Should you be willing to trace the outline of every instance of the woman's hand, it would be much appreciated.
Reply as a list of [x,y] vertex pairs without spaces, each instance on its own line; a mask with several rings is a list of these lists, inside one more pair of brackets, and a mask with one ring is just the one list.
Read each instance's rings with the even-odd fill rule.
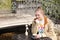
[[35,23],[39,23],[39,21],[37,18],[35,19],[34,20]]
[[41,36],[42,35],[38,34],[37,33],[36,38],[40,38]]

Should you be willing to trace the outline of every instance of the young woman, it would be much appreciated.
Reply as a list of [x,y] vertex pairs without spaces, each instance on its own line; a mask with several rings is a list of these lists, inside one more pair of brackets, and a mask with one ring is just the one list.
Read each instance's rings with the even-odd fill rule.
[[56,33],[55,35],[54,29],[54,25],[52,21],[44,15],[44,12],[42,8],[40,7],[39,6],[35,12],[35,15],[36,19],[35,17],[32,23],[32,28],[31,32],[32,30],[32,35],[36,37],[37,38],[44,37],[48,37],[52,39],[53,40],[57,40]]

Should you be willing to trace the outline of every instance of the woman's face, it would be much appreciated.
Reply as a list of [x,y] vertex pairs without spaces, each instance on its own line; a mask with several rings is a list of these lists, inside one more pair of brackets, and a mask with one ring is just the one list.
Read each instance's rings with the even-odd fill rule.
[[37,12],[36,10],[35,17],[38,19],[42,19],[44,17],[43,14],[44,13],[43,10],[38,10]]

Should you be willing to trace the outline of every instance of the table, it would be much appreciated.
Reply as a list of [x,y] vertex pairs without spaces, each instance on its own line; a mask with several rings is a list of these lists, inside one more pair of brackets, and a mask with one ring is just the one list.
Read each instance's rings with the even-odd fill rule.
[[12,37],[14,40],[31,40],[30,35],[28,36],[23,35],[25,34],[17,34]]
[[19,34],[17,35],[16,35],[12,38],[15,40],[52,40],[48,37],[42,37],[39,39],[32,39],[31,36],[32,35],[26,36],[23,34]]

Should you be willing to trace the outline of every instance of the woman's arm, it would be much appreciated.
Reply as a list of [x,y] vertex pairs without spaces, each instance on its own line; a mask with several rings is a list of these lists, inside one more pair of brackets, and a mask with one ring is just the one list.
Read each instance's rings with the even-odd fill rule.
[[55,34],[54,27],[54,23],[50,20],[48,20],[47,29],[47,35],[54,36]]
[[57,40],[57,37],[54,30],[54,24],[50,19],[47,25],[46,34],[46,36],[52,38],[52,40]]
[[32,30],[31,28],[32,35],[36,35],[37,33],[37,31],[38,29],[35,21],[33,21],[32,24]]

